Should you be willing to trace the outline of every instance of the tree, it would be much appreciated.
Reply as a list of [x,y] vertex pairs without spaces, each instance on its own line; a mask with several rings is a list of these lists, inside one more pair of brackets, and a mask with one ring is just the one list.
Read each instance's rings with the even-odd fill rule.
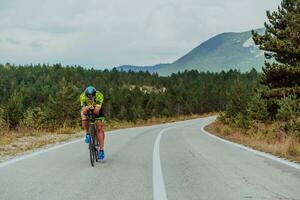
[[241,79],[237,79],[231,89],[228,93],[228,102],[226,106],[226,117],[231,118],[232,118],[236,117],[239,113],[244,114],[246,114],[247,104],[247,97],[245,93],[246,89],[240,80]]
[[257,92],[251,97],[249,102],[248,103],[247,109],[247,113],[249,116],[251,120],[255,120],[264,121],[268,118],[267,105],[266,101],[262,98],[261,99],[261,94]]
[[[254,43],[259,46],[260,49],[265,51],[265,55],[266,59],[275,59],[276,62],[271,63],[266,61],[263,70],[263,75],[261,81],[262,84],[266,85],[271,89],[263,95],[273,98],[279,98],[294,93],[300,96],[300,91],[299,87],[300,83],[300,15],[300,0],[282,0],[281,5],[277,11],[271,12],[267,11],[267,17],[270,23],[265,23],[266,30],[264,35],[260,35],[256,32],[252,31]],[[271,90],[280,88],[281,92],[275,93]]]
[[41,108],[39,107],[35,107],[33,108],[28,108],[24,114],[24,116],[20,123],[20,126],[26,128],[32,129],[36,129],[36,130],[40,129],[45,126],[45,114]]
[[54,121],[56,125],[60,126],[64,126],[76,123],[76,121],[78,121],[80,115],[79,113],[80,109],[79,96],[78,90],[75,86],[68,82],[63,78],[58,84],[57,92],[53,95],[50,95],[49,98],[46,115],[53,123]]
[[23,110],[22,97],[19,93],[15,92],[9,97],[9,98],[7,102],[4,107],[3,112],[3,116],[5,121],[9,124],[9,128],[13,129],[17,127],[19,123],[23,116]]
[[295,98],[296,97],[291,95],[286,97],[285,97],[280,100],[279,103],[280,107],[277,114],[277,118],[286,121],[296,118],[300,116],[300,102]]
[[285,97],[280,100],[279,101],[279,107],[278,112],[276,117],[279,119],[284,121],[285,123],[285,130],[290,131],[295,131],[300,137],[300,101],[299,99],[297,100],[295,95],[292,95]]
[[0,106],[0,133],[5,132],[7,129],[8,131],[8,123],[5,122],[4,117],[4,111]]
[[[115,70],[103,70],[85,69],[81,67],[73,66],[62,67],[60,64],[50,65],[37,65],[21,66],[7,65],[6,66],[0,64],[0,105],[3,109],[8,107],[8,102],[14,100],[9,98],[15,90],[22,106],[21,121],[23,126],[34,129],[53,128],[64,125],[71,126],[77,125],[80,115],[79,94],[88,85],[93,85],[98,89],[102,91],[105,97],[103,106],[106,118],[111,119],[129,120],[134,121],[138,119],[148,119],[154,117],[184,115],[222,110],[225,106],[226,93],[236,79],[239,77],[243,92],[250,91],[254,84],[253,79],[257,78],[257,72],[253,70],[252,72],[243,74],[236,70],[231,70],[227,72],[215,73],[207,72],[187,71],[175,74],[170,77],[161,77],[156,74],[152,74],[140,72],[137,73],[133,72],[128,73]],[[5,121],[4,126],[8,124]],[[36,126],[42,124],[44,126]]]

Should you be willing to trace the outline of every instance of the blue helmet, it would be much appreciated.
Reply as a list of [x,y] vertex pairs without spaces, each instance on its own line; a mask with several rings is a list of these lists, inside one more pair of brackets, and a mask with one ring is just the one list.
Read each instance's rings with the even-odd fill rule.
[[91,100],[94,99],[94,98],[96,94],[96,90],[93,86],[89,86],[85,89],[85,93],[87,97]]

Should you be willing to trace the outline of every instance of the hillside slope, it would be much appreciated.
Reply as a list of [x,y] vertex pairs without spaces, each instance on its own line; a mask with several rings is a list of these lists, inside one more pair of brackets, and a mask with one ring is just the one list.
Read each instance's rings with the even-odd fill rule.
[[[167,75],[181,71],[195,69],[201,71],[205,71],[218,72],[223,70],[236,69],[240,70],[242,72],[248,71],[254,68],[260,71],[265,59],[262,51],[259,50],[254,44],[250,30],[245,32],[237,33],[223,33],[216,36],[204,42],[177,60],[172,63],[166,64],[160,64],[152,66],[137,66],[125,65],[118,67],[119,70],[126,71],[132,70],[133,71],[148,71],[152,73],[157,72],[161,75]],[[265,29],[258,29],[258,33],[263,33]]]

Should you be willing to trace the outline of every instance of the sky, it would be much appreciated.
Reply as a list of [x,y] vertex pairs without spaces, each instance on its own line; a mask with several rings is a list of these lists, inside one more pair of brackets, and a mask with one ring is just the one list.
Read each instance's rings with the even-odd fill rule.
[[276,10],[281,0],[173,0],[66,0],[0,0],[0,63],[29,64],[44,63],[48,64],[59,63],[66,65],[78,65],[99,69],[110,68],[125,64],[140,65],[151,65],[172,62],[185,54],[206,40],[218,34],[225,32],[240,32],[262,27],[266,17],[266,10]]

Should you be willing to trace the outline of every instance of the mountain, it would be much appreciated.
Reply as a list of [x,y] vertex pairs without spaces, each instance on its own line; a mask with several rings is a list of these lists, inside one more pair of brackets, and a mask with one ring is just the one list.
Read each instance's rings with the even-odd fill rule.
[[[172,63],[153,65],[155,66],[139,66],[125,65],[118,67],[118,70],[125,71],[148,71],[151,73],[156,72],[161,75],[168,75],[181,71],[195,69],[199,71],[205,71],[218,72],[224,70],[237,69],[243,72],[249,71],[254,68],[260,71],[265,59],[263,52],[256,47],[252,39],[251,31],[245,31],[247,32],[233,33],[234,32],[220,34],[204,42],[177,60]],[[264,33],[264,29],[256,29],[260,34]]]

